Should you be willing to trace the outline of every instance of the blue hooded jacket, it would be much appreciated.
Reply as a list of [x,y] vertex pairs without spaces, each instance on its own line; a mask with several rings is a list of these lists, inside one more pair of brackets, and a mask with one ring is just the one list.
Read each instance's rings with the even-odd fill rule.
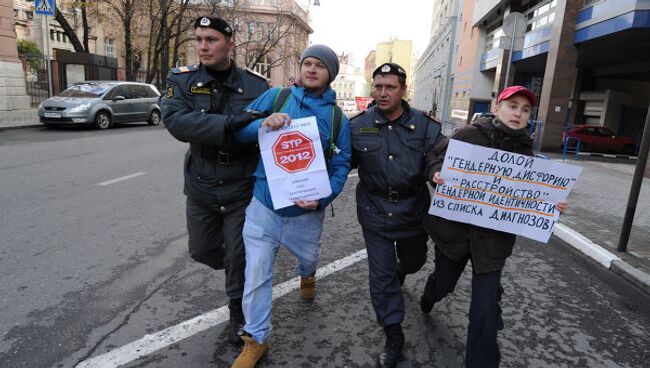
[[[302,87],[294,86],[282,111],[287,114],[293,119],[316,116],[320,138],[324,152],[326,155],[331,134],[332,106],[336,104],[336,92],[330,87],[320,96],[307,91]],[[318,210],[322,210],[335,199],[342,190],[350,170],[351,150],[349,121],[344,114],[335,144],[340,151],[333,156],[327,167],[332,193],[329,197],[320,199],[320,206]],[[261,159],[254,174],[256,178],[253,191],[254,197],[268,208],[273,210],[273,206],[265,170]],[[274,101],[278,93],[279,88],[273,88],[265,92],[249,105],[248,109],[272,113]],[[263,119],[258,119],[242,129],[235,134],[235,139],[241,142],[255,142],[258,138],[258,131]],[[285,217],[298,216],[308,211],[294,205],[274,211],[280,216]]]

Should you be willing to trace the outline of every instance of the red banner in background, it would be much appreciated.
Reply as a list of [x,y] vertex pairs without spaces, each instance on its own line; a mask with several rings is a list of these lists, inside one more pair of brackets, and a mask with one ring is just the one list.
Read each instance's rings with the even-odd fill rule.
[[372,97],[362,97],[356,96],[355,99],[356,105],[358,110],[360,111],[364,111],[366,110],[368,105],[373,99]]

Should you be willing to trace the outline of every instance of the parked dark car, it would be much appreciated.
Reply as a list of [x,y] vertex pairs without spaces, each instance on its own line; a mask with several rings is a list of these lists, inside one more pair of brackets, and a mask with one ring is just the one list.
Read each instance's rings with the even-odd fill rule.
[[[628,155],[632,155],[636,153],[637,145],[637,140],[629,137],[616,136],[614,132],[607,128],[599,125],[576,125],[568,128],[568,136],[579,139],[579,147],[580,151],[620,153]],[[567,144],[567,148],[574,149],[578,141],[572,138]],[[567,132],[564,132],[562,138],[563,145],[564,144]]]
[[146,122],[150,125],[158,125],[161,120],[159,101],[160,94],[155,86],[143,83],[115,81],[88,81],[72,85],[57,96],[46,99],[38,106],[38,114],[41,122],[47,126],[85,124],[92,125],[99,129],[107,129],[115,124],[137,122]]

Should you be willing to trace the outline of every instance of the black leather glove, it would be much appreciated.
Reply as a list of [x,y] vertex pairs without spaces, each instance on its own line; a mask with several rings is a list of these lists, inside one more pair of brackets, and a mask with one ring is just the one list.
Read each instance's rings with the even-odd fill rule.
[[268,116],[265,113],[254,110],[247,110],[237,114],[229,116],[226,121],[226,129],[230,131],[236,131],[241,129],[246,126],[251,122],[262,117]]

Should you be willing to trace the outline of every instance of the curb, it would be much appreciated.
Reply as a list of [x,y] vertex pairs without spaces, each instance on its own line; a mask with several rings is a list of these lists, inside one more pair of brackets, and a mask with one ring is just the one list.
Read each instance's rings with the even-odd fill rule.
[[39,123],[37,124],[18,125],[12,126],[0,126],[0,130],[19,129],[28,128],[32,128],[43,127],[46,125]]
[[563,224],[557,223],[552,233],[563,241],[611,271],[622,277],[636,286],[646,293],[650,295],[650,275],[647,274],[635,268],[614,254],[610,252],[603,247],[593,242],[581,234]]
[[622,158],[635,160],[639,158],[638,157],[633,155],[613,154],[600,153],[584,152],[580,152],[579,151],[578,156],[592,156],[596,157],[617,158]]

